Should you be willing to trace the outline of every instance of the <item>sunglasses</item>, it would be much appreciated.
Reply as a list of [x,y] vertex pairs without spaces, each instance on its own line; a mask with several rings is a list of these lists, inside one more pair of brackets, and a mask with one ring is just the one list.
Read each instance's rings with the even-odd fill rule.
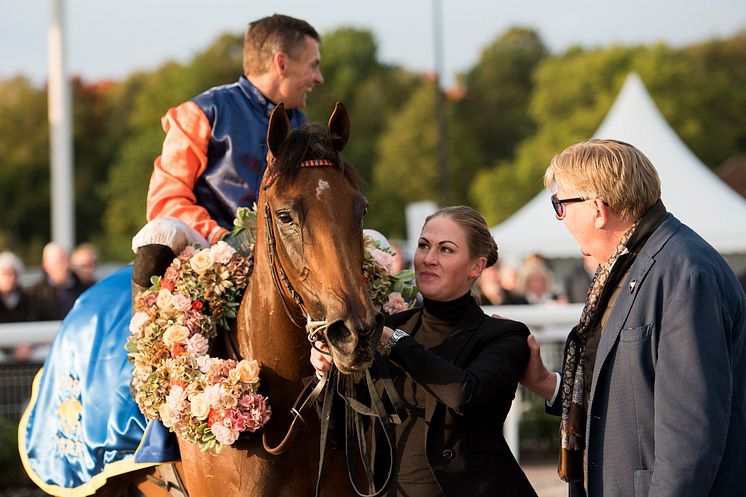
[[574,203],[583,202],[590,199],[578,197],[563,199],[559,199],[555,193],[551,197],[551,202],[553,207],[556,214],[556,218],[559,220],[563,219],[565,215],[565,204],[570,203]]

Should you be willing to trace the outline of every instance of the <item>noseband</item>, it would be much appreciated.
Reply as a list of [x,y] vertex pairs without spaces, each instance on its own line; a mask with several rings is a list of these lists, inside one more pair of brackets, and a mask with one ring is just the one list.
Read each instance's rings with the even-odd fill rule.
[[[295,320],[288,306],[280,286],[280,282],[300,310],[307,318],[305,326],[307,337],[312,346],[323,353],[329,354],[316,346],[316,342],[320,342],[326,345],[326,339],[325,332],[329,324],[326,320],[317,321],[312,319],[301,296],[293,287],[277,255],[276,240],[273,226],[271,210],[266,200],[264,206],[267,251],[274,285],[280,295],[282,304],[290,320],[299,328],[304,327]],[[337,165],[332,161],[324,159],[303,160],[297,168],[322,167],[333,167]],[[277,178],[277,174],[268,177],[263,189],[266,190],[272,186]]]

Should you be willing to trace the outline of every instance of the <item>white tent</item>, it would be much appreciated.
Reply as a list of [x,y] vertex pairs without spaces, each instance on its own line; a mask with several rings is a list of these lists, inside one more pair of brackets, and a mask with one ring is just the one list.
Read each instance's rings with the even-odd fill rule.
[[[746,201],[718,178],[691,152],[665,121],[637,74],[631,73],[627,78],[615,102],[593,138],[617,139],[630,143],[641,150],[651,161],[658,171],[662,186],[662,200],[669,211],[697,232],[722,254],[746,253]],[[551,258],[580,257],[578,246],[562,222],[556,220],[550,202],[550,193],[544,190],[505,221],[491,230],[502,255],[515,259],[535,251]]]

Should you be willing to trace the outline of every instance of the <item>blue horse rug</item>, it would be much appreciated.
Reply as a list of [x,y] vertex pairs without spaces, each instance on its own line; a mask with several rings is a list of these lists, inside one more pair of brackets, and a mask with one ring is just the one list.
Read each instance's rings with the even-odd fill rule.
[[147,422],[130,393],[130,381],[133,369],[124,346],[130,333],[132,265],[112,274],[83,293],[61,325],[43,367],[34,380],[32,397],[19,425],[19,450],[24,467],[31,479],[44,491],[53,495],[74,497],[92,494],[112,476],[176,460],[179,456],[175,437],[159,422]]

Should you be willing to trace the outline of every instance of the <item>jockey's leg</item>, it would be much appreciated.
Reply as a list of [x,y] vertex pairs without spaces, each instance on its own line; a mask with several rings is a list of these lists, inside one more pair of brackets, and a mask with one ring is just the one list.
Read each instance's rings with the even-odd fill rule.
[[175,253],[169,246],[160,244],[148,244],[138,248],[134,261],[132,277],[132,289],[133,299],[140,293],[151,286],[151,276],[162,276],[175,257]]

